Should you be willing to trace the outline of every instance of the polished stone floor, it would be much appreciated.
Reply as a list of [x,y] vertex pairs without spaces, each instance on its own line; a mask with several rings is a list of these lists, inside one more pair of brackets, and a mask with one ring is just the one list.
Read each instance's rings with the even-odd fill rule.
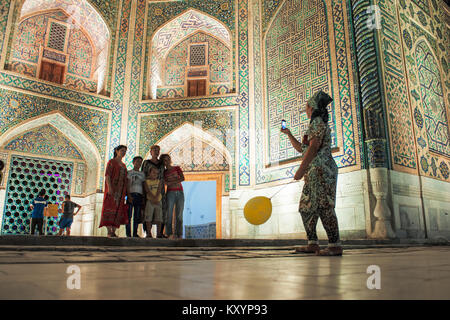
[[[342,257],[322,257],[292,254],[289,247],[237,248],[179,248],[155,247],[150,249],[142,247],[125,248],[89,247],[34,247],[0,246],[0,299],[196,299],[296,300],[301,299],[450,299],[450,246],[417,247],[369,248],[347,249]],[[72,265],[78,266],[80,271],[80,289],[69,289],[67,269]],[[374,275],[367,273],[368,266],[379,266],[380,289],[369,289],[367,283],[375,284]]]

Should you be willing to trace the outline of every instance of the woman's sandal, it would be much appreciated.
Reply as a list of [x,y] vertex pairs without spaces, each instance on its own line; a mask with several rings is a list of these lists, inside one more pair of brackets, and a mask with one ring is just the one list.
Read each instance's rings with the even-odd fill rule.
[[328,248],[321,250],[316,253],[317,256],[342,256],[343,251],[342,247],[328,247]]
[[320,249],[319,245],[315,244],[311,244],[307,246],[295,247],[294,253],[315,253],[319,251]]

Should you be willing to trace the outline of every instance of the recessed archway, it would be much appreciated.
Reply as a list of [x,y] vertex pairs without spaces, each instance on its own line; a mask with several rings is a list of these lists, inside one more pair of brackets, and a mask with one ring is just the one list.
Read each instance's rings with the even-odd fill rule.
[[[13,46],[22,48],[18,51],[23,54],[14,53],[12,62],[14,70],[27,75],[37,77],[41,71],[41,59],[45,59],[59,66],[65,66],[67,75],[64,79],[64,84],[78,90],[101,92],[104,88],[110,45],[111,31],[102,17],[87,0],[25,0],[21,8],[18,23],[19,28]],[[60,37],[63,29],[71,30],[65,36],[67,50],[53,51],[54,47],[48,45],[50,41],[44,45],[43,40],[51,33],[46,29],[50,27],[50,23],[56,31],[51,34]],[[25,59],[28,51],[40,57],[41,53],[37,52],[40,46],[44,46],[44,52],[38,61]],[[60,13],[56,19],[50,18],[47,26],[46,20],[55,13]],[[48,18],[35,20],[35,16],[50,15]],[[31,18],[30,25],[21,26]],[[24,29],[25,35],[21,38],[21,29]],[[31,38],[26,36],[31,33]],[[70,56],[64,57],[64,53]]]
[[210,35],[222,42],[226,44],[226,46],[231,47],[231,32],[226,25],[215,18],[194,9],[189,9],[171,20],[160,27],[154,34],[151,41],[151,67],[149,68],[150,88],[151,97],[156,99],[157,93],[157,87],[162,84],[162,79],[161,75],[162,65],[165,57],[170,50],[172,48],[182,40],[187,38],[191,35],[200,31]]
[[8,142],[25,133],[47,124],[55,128],[59,131],[78,148],[86,162],[87,166],[87,177],[95,177],[95,179],[88,179],[86,182],[86,193],[95,192],[99,180],[100,172],[101,157],[99,152],[93,141],[80,128],[64,115],[59,112],[53,112],[51,113],[30,119],[19,124],[5,132],[0,138],[0,147],[5,146]]

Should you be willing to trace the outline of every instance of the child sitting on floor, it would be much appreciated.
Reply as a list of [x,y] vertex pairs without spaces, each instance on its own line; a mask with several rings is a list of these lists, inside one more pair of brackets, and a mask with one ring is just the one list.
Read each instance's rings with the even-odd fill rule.
[[144,184],[147,196],[147,200],[145,210],[145,219],[147,234],[146,238],[151,238],[152,236],[151,232],[152,224],[157,224],[157,234],[160,234],[161,230],[160,231],[162,220],[162,207],[161,202],[162,196],[161,194],[162,186],[161,182],[158,178],[158,168],[152,167],[149,172],[149,175]]

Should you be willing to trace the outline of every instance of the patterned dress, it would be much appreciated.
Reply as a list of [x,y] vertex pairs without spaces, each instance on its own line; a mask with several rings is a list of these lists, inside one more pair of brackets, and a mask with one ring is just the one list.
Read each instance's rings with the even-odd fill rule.
[[109,176],[114,190],[113,195],[109,195],[109,189],[107,184],[105,182],[105,188],[101,219],[99,227],[110,226],[119,228],[123,224],[128,224],[128,208],[125,202],[127,178],[127,167],[123,164],[111,159],[107,164],[105,176]]
[[321,117],[316,117],[311,123],[307,132],[307,139],[304,139],[302,146],[303,155],[307,150],[309,142],[315,137],[322,142],[321,146],[316,156],[310,164],[304,176],[305,182],[299,206],[299,212],[306,215],[314,214],[318,213],[318,209],[330,209],[335,207],[336,191],[338,168],[332,156],[331,149],[331,136],[329,126],[323,122]]

